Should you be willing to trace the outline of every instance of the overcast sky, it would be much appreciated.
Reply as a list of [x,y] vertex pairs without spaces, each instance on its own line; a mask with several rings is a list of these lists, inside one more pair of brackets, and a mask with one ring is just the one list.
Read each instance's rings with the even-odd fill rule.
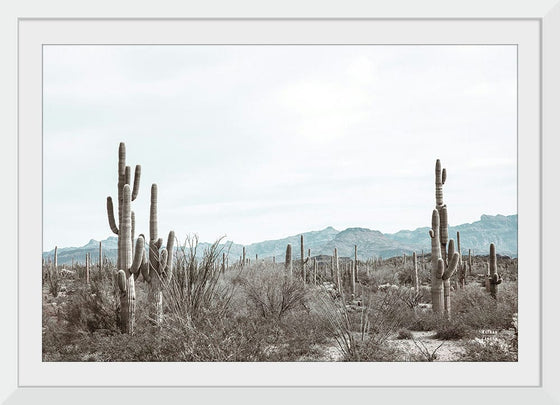
[[366,227],[386,232],[429,226],[434,202],[434,162],[439,157],[448,172],[443,199],[448,204],[450,225],[476,221],[483,214],[513,214],[517,212],[516,51],[515,46],[44,46],[44,190],[44,251],[57,246],[80,246],[92,239],[102,240],[111,235],[106,213],[106,196],[117,196],[117,156],[119,141],[127,144],[127,165],[143,165],[139,198],[132,204],[137,218],[137,232],[148,234],[150,185],[159,184],[159,229],[162,237],[172,228],[180,238],[196,232],[204,242],[226,235],[227,239],[246,244],[324,228]]

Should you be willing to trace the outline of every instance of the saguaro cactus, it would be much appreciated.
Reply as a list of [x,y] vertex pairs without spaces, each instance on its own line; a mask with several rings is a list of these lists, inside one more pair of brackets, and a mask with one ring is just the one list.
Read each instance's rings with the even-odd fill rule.
[[337,248],[334,248],[333,259],[333,263],[334,277],[336,281],[335,281],[338,291],[342,293],[342,286],[339,265],[338,253]]
[[291,276],[292,276],[293,271],[292,262],[292,248],[291,244],[287,244],[285,260],[285,269],[287,273]]
[[121,142],[119,146],[118,167],[118,182],[117,186],[118,196],[118,226],[114,214],[112,197],[107,197],[107,211],[110,228],[118,237],[117,273],[115,277],[120,290],[120,323],[121,331],[125,333],[133,333],[134,328],[135,294],[133,274],[138,275],[144,247],[144,238],[138,238],[134,257],[136,261],[132,261],[133,254],[132,249],[134,234],[134,214],[131,208],[131,202],[135,200],[138,194],[141,171],[140,165],[136,165],[134,177],[133,190],[130,189],[130,167],[126,165],[126,153],[125,144]]
[[102,251],[102,243],[100,240],[99,245],[99,255],[98,259],[99,271],[99,279],[101,280],[103,276],[103,270]]
[[357,245],[355,245],[354,248],[354,261],[351,268],[350,282],[351,292],[352,296],[355,297],[356,290],[356,286],[357,268]]
[[502,280],[501,276],[497,272],[497,260],[496,251],[494,243],[491,243],[490,246],[489,269],[489,278],[488,276],[489,283],[489,287],[490,293],[493,298],[497,299],[498,293],[498,285],[501,284]]
[[91,261],[90,257],[90,253],[86,253],[85,264],[85,274],[86,284],[89,284],[90,274],[90,261]]
[[317,259],[315,257],[313,260],[313,282],[316,286],[317,283],[317,279],[318,267]]
[[307,261],[304,256],[304,239],[303,235],[300,235],[300,254],[301,260],[300,258],[300,263],[301,269],[300,267],[301,275],[304,285],[306,282],[306,272],[305,265]]
[[123,200],[119,233],[118,260],[120,268],[117,273],[117,282],[120,292],[120,310],[121,332],[132,334],[134,331],[135,313],[135,284],[134,280],[138,277],[140,271],[140,267],[143,261],[145,262],[144,239],[142,235],[138,236],[133,256],[132,241],[132,230],[131,201],[131,190],[129,185],[125,184],[123,188]]
[[243,246],[242,255],[242,266],[243,268],[246,264],[246,250],[245,246]]
[[418,274],[417,261],[417,257],[416,252],[413,252],[412,256],[413,268],[413,280],[415,292],[418,294],[419,292],[419,283]]
[[[448,318],[450,315],[450,279],[456,271],[459,259],[459,253],[454,251],[454,240],[448,241],[448,231],[447,208],[443,203],[443,185],[446,179],[446,169],[442,170],[440,161],[438,158],[435,169],[436,207],[432,213],[432,228],[429,232],[432,242],[432,283],[431,287],[432,303],[433,312],[441,314],[443,311]],[[449,241],[449,248],[447,245]]]
[[173,272],[173,258],[175,238],[174,230],[169,232],[166,247],[162,247],[163,242],[162,238],[158,238],[157,205],[157,184],[152,184],[151,192],[149,232],[150,230],[149,252],[148,263],[142,266],[142,274],[144,279],[149,285],[149,289],[148,296],[150,304],[150,308],[149,315],[153,322],[159,325],[163,319],[163,283],[169,284],[172,278]]

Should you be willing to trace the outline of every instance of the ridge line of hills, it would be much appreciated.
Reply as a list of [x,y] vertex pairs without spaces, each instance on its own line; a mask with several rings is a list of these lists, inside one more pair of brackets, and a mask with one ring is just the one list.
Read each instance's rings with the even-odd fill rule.
[[[269,240],[245,245],[247,258],[253,260],[257,254],[260,259],[270,259],[274,256],[279,263],[284,261],[287,243],[293,244],[294,258],[299,258],[300,235],[304,236],[305,255],[311,248],[311,256],[324,255],[331,255],[336,247],[340,257],[354,257],[354,245],[358,246],[358,259],[365,260],[374,257],[388,258],[405,254],[409,255],[414,251],[427,253],[431,252],[431,242],[428,233],[430,227],[423,227],[412,230],[402,230],[391,234],[365,228],[349,228],[339,231],[330,226],[322,230],[302,233],[275,240]],[[517,214],[507,216],[501,215],[482,215],[480,221],[449,227],[449,238],[456,239],[456,231],[460,232],[462,254],[467,254],[470,248],[474,254],[487,254],[491,243],[495,243],[498,255],[517,257],[517,229],[518,221]],[[58,247],[58,264],[69,264],[73,261],[84,263],[86,253],[90,253],[95,264],[97,260],[99,241],[91,239],[86,245],[79,247]],[[102,241],[103,256],[115,261],[117,254],[117,236],[111,236]],[[230,264],[235,263],[242,254],[243,245],[227,241],[220,245],[229,256]],[[212,243],[200,242],[197,249],[197,255],[201,255]],[[53,257],[54,249],[42,254],[43,258]]]

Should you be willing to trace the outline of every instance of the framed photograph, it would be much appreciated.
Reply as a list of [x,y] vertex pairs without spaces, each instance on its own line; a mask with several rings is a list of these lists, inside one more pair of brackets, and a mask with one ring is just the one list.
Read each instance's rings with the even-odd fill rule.
[[556,216],[549,187],[556,143],[558,87],[560,4],[546,1],[500,11],[474,4],[467,10],[446,9],[427,3],[403,16],[389,6],[371,5],[350,11],[318,7],[299,15],[288,6],[284,14],[257,8],[222,9],[220,16],[203,6],[152,19],[147,8],[132,15],[105,4],[107,15],[68,14],[60,6],[39,16],[12,5],[5,47],[15,65],[2,76],[13,91],[6,99],[12,119],[3,138],[10,155],[5,172],[18,200],[3,206],[7,224],[16,227],[4,244],[13,250],[5,300],[13,321],[5,339],[4,396],[9,402],[180,401],[185,394],[201,400],[241,400],[250,393],[261,402],[272,395],[297,401],[299,393],[330,401],[361,395],[364,401],[372,395],[398,402],[407,400],[445,402],[441,392],[468,403],[480,398],[558,403],[560,395],[552,380],[558,355],[553,339],[558,330],[551,309],[559,304],[552,290],[559,278],[551,266]]

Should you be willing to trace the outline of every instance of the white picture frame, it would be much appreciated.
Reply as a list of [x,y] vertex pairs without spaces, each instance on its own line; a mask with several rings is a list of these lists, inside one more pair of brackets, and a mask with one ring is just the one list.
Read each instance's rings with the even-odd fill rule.
[[[297,400],[302,391],[314,401],[350,400],[350,395],[361,395],[363,399],[383,399],[398,403],[402,401],[465,402],[495,400],[546,403],[557,403],[560,399],[560,391],[554,384],[555,363],[560,357],[553,338],[560,332],[551,308],[558,308],[558,301],[552,287],[559,281],[553,266],[553,231],[560,225],[553,208],[558,205],[558,195],[553,193],[553,175],[559,167],[554,155],[558,141],[552,136],[559,128],[554,108],[559,105],[559,80],[555,73],[559,71],[560,4],[557,0],[524,5],[474,3],[451,7],[434,2],[423,2],[421,6],[412,2],[389,5],[371,5],[345,9],[321,4],[300,8],[287,4],[284,10],[261,8],[253,4],[210,6],[191,4],[155,14],[155,7],[144,9],[132,4],[127,7],[107,2],[100,4],[101,15],[87,10],[67,10],[61,5],[51,5],[45,10],[38,2],[33,10],[13,2],[0,12],[7,23],[2,25],[4,54],[9,57],[0,76],[10,91],[2,95],[2,106],[8,118],[3,124],[3,173],[7,173],[8,198],[2,202],[3,219],[11,231],[2,233],[3,245],[8,254],[4,300],[8,327],[2,341],[2,389],[0,398],[6,398],[8,403],[89,402],[131,400],[135,402],[180,401],[189,398],[211,402],[215,400],[241,400],[251,394],[261,401],[273,398]],[[380,35],[388,29],[403,41],[411,34],[391,27],[401,22],[410,27],[417,23],[434,35],[441,35],[465,22],[480,22],[499,33],[491,41],[523,40],[523,26],[527,26],[527,35],[533,36],[536,23],[538,46],[527,57],[527,62],[537,62],[539,68],[528,89],[529,96],[541,101],[528,114],[537,114],[541,133],[537,140],[524,136],[528,150],[537,150],[540,159],[530,161],[526,180],[532,196],[520,195],[520,229],[530,238],[528,254],[538,253],[533,263],[540,276],[526,282],[539,286],[538,315],[531,320],[543,333],[538,333],[540,347],[530,354],[540,356],[538,376],[528,384],[500,384],[484,388],[479,384],[468,387],[446,383],[444,388],[438,383],[400,384],[369,384],[363,373],[369,373],[367,366],[356,364],[347,369],[356,382],[319,384],[314,378],[296,384],[284,375],[294,371],[279,364],[262,365],[255,373],[276,376],[281,382],[275,384],[264,378],[254,385],[230,374],[231,384],[224,383],[228,375],[222,375],[215,384],[210,376],[231,371],[227,369],[216,370],[216,365],[197,364],[192,370],[195,388],[180,388],[181,384],[173,383],[174,388],[159,388],[159,384],[136,384],[116,381],[120,372],[125,377],[132,365],[122,364],[109,367],[99,364],[90,385],[114,385],[95,382],[95,375],[116,373],[114,389],[88,388],[89,384],[72,383],[73,388],[48,380],[63,367],[76,376],[81,370],[74,364],[60,363],[43,374],[46,384],[28,383],[42,377],[40,373],[30,379],[22,373],[21,360],[26,361],[27,346],[20,341],[29,303],[21,292],[22,283],[28,283],[24,250],[35,245],[41,234],[31,235],[27,231],[42,219],[30,204],[37,201],[27,192],[37,185],[36,168],[30,162],[36,161],[40,146],[23,132],[40,132],[40,122],[25,119],[27,111],[37,114],[37,99],[21,97],[22,92],[31,91],[41,82],[36,70],[21,72],[22,66],[36,66],[37,61],[24,60],[27,51],[32,58],[37,55],[36,44],[57,42],[59,38],[67,38],[74,43],[91,41],[92,35],[110,34],[114,28],[99,29],[105,22],[122,32],[112,38],[119,43],[147,43],[155,37],[150,30],[128,29],[137,23],[149,23],[154,15],[174,18],[157,20],[168,38],[175,36],[177,43],[185,43],[185,36],[198,34],[214,21],[221,27],[218,31],[207,30],[197,41],[222,42],[227,30],[235,28],[237,35],[233,40],[254,42],[255,32],[268,29],[275,24],[297,25],[311,31],[308,41],[315,43],[345,43],[335,31],[327,35],[317,27],[324,22],[341,23],[356,35],[375,28],[367,22],[378,22]],[[297,30],[289,30],[290,38],[283,29],[273,34],[271,43],[297,41]],[[327,374],[341,371],[338,364],[319,364],[308,367],[310,372]],[[478,373],[483,366],[491,378],[493,364],[464,365],[462,373]],[[436,376],[455,373],[451,364],[439,364],[432,368]],[[486,28],[469,34],[470,41],[485,43]],[[513,33],[505,29],[504,21],[520,21]],[[524,226],[522,212],[534,208],[538,207]],[[423,365],[407,364],[414,372],[424,374]],[[494,370],[496,381],[503,378],[503,370],[498,367]],[[297,391],[278,387],[302,385]],[[259,385],[262,389],[234,387]],[[520,234],[520,266],[523,245]],[[520,83],[520,98],[526,96]],[[168,367],[167,373],[173,375],[174,369]],[[257,21],[259,28],[248,27]],[[245,20],[240,17],[250,17],[258,20]],[[158,368],[151,365],[145,372]]]

